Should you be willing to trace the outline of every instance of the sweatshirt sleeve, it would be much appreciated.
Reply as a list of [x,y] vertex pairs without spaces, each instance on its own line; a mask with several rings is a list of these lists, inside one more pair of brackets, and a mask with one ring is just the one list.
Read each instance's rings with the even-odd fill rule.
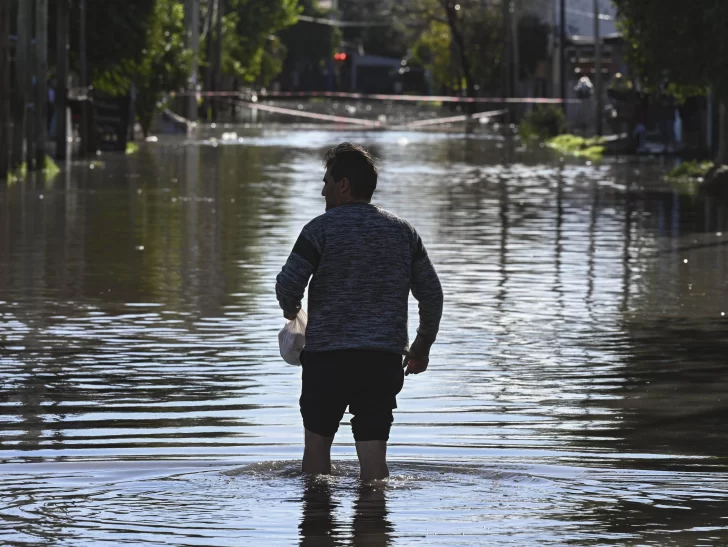
[[321,255],[320,246],[307,226],[303,229],[296,242],[291,253],[281,271],[276,278],[276,294],[280,307],[286,312],[295,312],[300,309],[305,290],[310,278],[317,269]]
[[414,243],[412,263],[412,278],[411,289],[413,296],[419,301],[419,327],[417,331],[419,338],[430,345],[434,342],[438,333],[443,307],[443,293],[440,281],[419,235],[414,231]]

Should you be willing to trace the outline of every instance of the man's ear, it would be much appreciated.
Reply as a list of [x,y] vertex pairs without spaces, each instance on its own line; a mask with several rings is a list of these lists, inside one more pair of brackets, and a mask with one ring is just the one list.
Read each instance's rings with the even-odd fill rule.
[[341,191],[345,193],[350,192],[351,188],[351,186],[350,182],[348,178],[345,177],[341,179],[342,184]]

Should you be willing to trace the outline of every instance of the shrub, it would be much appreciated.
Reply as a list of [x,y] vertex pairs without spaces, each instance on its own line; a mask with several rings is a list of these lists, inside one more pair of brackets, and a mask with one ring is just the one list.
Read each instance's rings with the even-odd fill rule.
[[586,157],[590,159],[597,159],[601,158],[605,151],[605,139],[601,137],[586,138],[574,135],[565,134],[548,140],[546,145],[562,153],[575,156]]
[[714,163],[709,161],[705,162],[691,161],[683,162],[667,174],[667,178],[672,179],[695,179],[704,178],[714,166]]
[[523,140],[527,140],[534,139],[543,140],[560,135],[566,132],[566,119],[563,110],[558,105],[539,105],[525,116],[519,128],[519,132]]

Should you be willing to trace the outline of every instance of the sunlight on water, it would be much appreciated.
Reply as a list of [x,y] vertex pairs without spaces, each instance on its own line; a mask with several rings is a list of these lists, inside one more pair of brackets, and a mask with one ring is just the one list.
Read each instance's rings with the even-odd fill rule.
[[[391,132],[297,131],[233,128],[200,135],[200,142],[181,139],[144,144],[136,156],[105,156],[103,167],[91,170],[79,165],[50,183],[32,180],[0,191],[0,544],[55,545],[352,545],[724,545],[728,539],[724,508],[728,494],[725,421],[726,283],[728,216],[722,204],[676,193],[662,181],[657,163],[614,161],[594,165],[559,161],[544,149],[528,153],[495,136]],[[420,232],[442,280],[446,300],[442,328],[427,375],[407,378],[395,417],[390,448],[392,478],[383,484],[360,484],[348,420],[341,429],[333,453],[337,471],[331,478],[310,480],[298,472],[303,438],[297,403],[300,371],[281,361],[276,340],[283,322],[272,287],[302,225],[323,211],[321,156],[326,147],[348,138],[368,144],[384,163],[376,203],[410,220]],[[416,301],[410,301],[410,331],[416,327]]]

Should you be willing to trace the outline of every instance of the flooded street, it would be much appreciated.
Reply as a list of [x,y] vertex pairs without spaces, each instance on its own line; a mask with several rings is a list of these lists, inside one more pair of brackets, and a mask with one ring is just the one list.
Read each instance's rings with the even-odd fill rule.
[[[419,133],[238,128],[239,140],[163,140],[143,145],[135,156],[105,155],[92,167],[78,163],[48,184],[38,179],[0,189],[0,545],[429,545],[727,545],[728,541],[728,291],[728,208],[678,191],[663,181],[658,160],[563,161],[547,150],[525,151],[497,137]],[[396,414],[389,451],[392,477],[386,486],[361,486],[347,414],[334,446],[336,476],[311,482],[298,473],[304,434],[298,409],[300,370],[282,362],[276,337],[284,322],[274,294],[275,279],[304,224],[322,212],[323,150],[344,140],[361,142],[383,160],[375,203],[409,220],[419,231],[442,281],[446,300],[440,333],[427,374],[407,377]],[[410,336],[417,326],[416,301],[410,298]]]

